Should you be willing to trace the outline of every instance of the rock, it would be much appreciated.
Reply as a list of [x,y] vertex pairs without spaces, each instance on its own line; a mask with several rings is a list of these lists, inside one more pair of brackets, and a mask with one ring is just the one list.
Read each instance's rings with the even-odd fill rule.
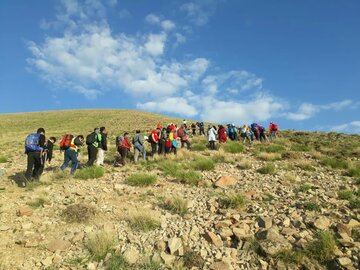
[[261,231],[257,233],[257,237],[260,241],[259,242],[260,248],[263,253],[269,256],[273,256],[274,255],[279,251],[283,249],[289,249],[293,246],[286,240],[286,238],[278,233],[278,228],[274,226],[267,230]]
[[139,251],[134,247],[130,247],[123,253],[124,259],[128,264],[132,265],[136,263],[140,257]]
[[216,182],[215,185],[217,187],[226,188],[226,187],[235,185],[237,182],[237,181],[234,177],[228,176],[224,176],[220,177]]
[[0,231],[7,231],[11,229],[10,227],[5,225],[1,225],[0,227]]
[[230,220],[223,220],[221,221],[216,224],[215,223],[215,228],[218,229],[224,228],[226,227],[230,227],[232,225],[232,221]]
[[226,239],[232,236],[233,235],[233,231],[229,228],[222,228],[219,232],[220,235],[222,239]]
[[329,219],[323,216],[322,216],[318,218],[317,218],[314,223],[314,225],[317,229],[324,230],[328,229],[331,223]]
[[230,266],[227,262],[221,261],[220,262],[216,262],[210,265],[210,269],[213,270],[230,270]]
[[96,270],[97,268],[96,264],[92,262],[90,262],[89,264],[88,262],[87,269],[88,270]]
[[258,223],[259,227],[263,228],[268,229],[272,226],[272,219],[269,217],[264,217],[260,216],[257,221],[258,221]]
[[223,244],[222,240],[218,237],[212,232],[208,232],[204,234],[204,238],[210,243],[214,244],[217,247],[222,247],[223,245]]
[[161,251],[165,251],[166,247],[166,245],[165,241],[161,240],[160,240],[156,242],[155,246],[157,250]]
[[164,262],[165,265],[167,266],[171,266],[174,262],[176,258],[174,255],[171,255],[164,252],[162,252],[160,256]]
[[338,263],[343,267],[344,267],[348,266],[352,264],[352,262],[349,258],[345,257],[340,257],[342,258],[337,258]]
[[349,229],[350,228],[351,229],[356,227],[360,227],[360,222],[354,219],[351,219],[347,225]]
[[177,255],[182,256],[184,252],[183,253],[183,249],[182,240],[180,238],[174,237],[175,238],[171,238],[168,242],[168,247],[171,255]]
[[30,208],[25,206],[20,208],[16,211],[16,215],[20,217],[25,216],[31,216],[33,214],[33,210]]
[[53,262],[52,259],[52,257],[47,257],[47,258],[41,261],[41,263],[46,267],[44,268],[51,266]]
[[240,240],[246,238],[248,238],[252,235],[249,232],[249,226],[246,224],[241,224],[241,226],[239,227],[235,227],[232,229],[234,234],[236,238]]
[[46,246],[49,251],[54,252],[58,250],[60,251],[64,251],[70,247],[71,245],[72,244],[68,241],[64,240],[57,239],[59,240],[54,240],[48,243],[47,246]]

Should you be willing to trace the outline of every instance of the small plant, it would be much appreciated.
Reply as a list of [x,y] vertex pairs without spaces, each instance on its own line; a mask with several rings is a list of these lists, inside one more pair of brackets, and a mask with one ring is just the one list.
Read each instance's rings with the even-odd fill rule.
[[258,169],[257,171],[262,174],[271,174],[271,175],[275,174],[275,166],[273,164],[270,164],[266,165]]
[[351,168],[349,169],[347,174],[349,175],[347,176],[354,177],[360,177],[360,167],[353,167],[355,168]]
[[4,156],[0,156],[0,163],[4,163],[8,162],[8,158]]
[[307,145],[303,144],[294,144],[291,146],[291,150],[297,152],[307,152],[311,150],[311,147]]
[[290,151],[285,151],[287,152],[283,152],[281,156],[282,156],[283,159],[289,159],[296,160],[300,158],[300,154],[298,152]]
[[314,169],[312,162],[306,161],[300,161],[295,165],[299,168],[305,171],[315,171],[315,167]]
[[262,152],[258,154],[258,158],[261,160],[266,161],[272,161],[279,160],[281,159],[281,155],[277,153],[266,153]]
[[152,185],[156,183],[156,176],[142,173],[137,173],[128,177],[125,181],[126,184],[133,186],[147,186]]
[[335,257],[334,253],[336,248],[336,242],[334,237],[333,234],[327,231],[323,231],[316,234],[315,238],[312,242],[307,245],[306,249],[306,253],[309,257],[314,259],[323,264],[331,260]]
[[287,181],[293,183],[295,183],[297,180],[297,178],[295,174],[290,172],[288,172],[284,174],[281,178],[283,181]]
[[243,145],[238,142],[230,142],[230,141],[221,146],[223,148],[225,152],[229,153],[233,153],[234,154],[243,152],[245,148],[244,145]]
[[266,145],[261,145],[259,146],[259,150],[263,152],[274,153],[279,153],[284,151],[285,150],[284,146],[276,144],[271,144],[273,145],[264,146]]
[[304,205],[303,206],[305,210],[312,211],[320,211],[321,209],[320,205],[314,202],[306,202],[302,204]]
[[342,190],[338,192],[338,195],[339,199],[344,200],[351,200],[354,196],[353,192],[350,190]]
[[347,169],[349,166],[348,162],[345,160],[332,158],[326,157],[328,158],[324,158],[321,163],[325,166],[330,167],[334,169]]
[[92,166],[90,167],[89,167],[79,170],[76,172],[74,177],[77,179],[81,179],[85,180],[90,179],[94,179],[102,177],[104,174],[104,170],[102,167]]
[[162,207],[167,210],[171,211],[173,214],[177,214],[181,216],[183,216],[188,212],[187,201],[186,201],[180,197],[176,196],[165,200],[162,203]]
[[75,204],[67,206],[67,208],[63,210],[61,215],[65,220],[66,222],[73,223],[79,223],[86,222],[92,217],[95,215],[95,210],[93,207],[85,205],[86,204]]
[[27,202],[27,206],[28,205],[33,208],[35,209],[37,208],[44,207],[44,203],[45,205],[46,203],[48,201],[43,198],[36,198],[38,199],[33,200],[35,201]]
[[318,188],[317,187],[306,184],[305,185],[301,185],[297,190],[299,192],[306,192],[310,190],[314,190]]
[[203,171],[209,171],[214,169],[215,167],[215,163],[212,159],[206,158],[197,158],[199,159],[195,159],[192,163],[192,167],[196,170]]
[[360,242],[360,228],[356,228],[352,229],[351,235],[354,240],[354,241],[359,242]]
[[266,202],[271,203],[275,198],[272,194],[266,193],[265,193],[263,197],[263,201]]
[[70,176],[71,175],[67,172],[57,171],[59,172],[55,172],[51,177],[52,180],[55,181],[60,181],[68,179]]
[[300,264],[303,260],[305,256],[304,252],[297,250],[288,249],[284,249],[279,251],[273,256],[278,260],[279,260],[283,262],[287,265],[296,265]]
[[122,270],[126,270],[128,266],[123,256],[124,255],[120,255],[112,254],[111,258],[106,262],[106,269],[109,270],[117,270],[121,269]]
[[181,169],[179,164],[176,162],[167,160],[159,163],[159,167],[161,171],[162,170],[165,175],[175,176],[177,172]]
[[204,260],[199,253],[189,249],[186,249],[183,257],[184,265],[186,268],[187,269],[191,269],[194,267],[202,270],[205,262]]
[[148,231],[154,230],[160,227],[160,223],[159,220],[151,216],[150,214],[146,213],[136,213],[126,218],[126,219],[129,223],[130,227],[134,230],[139,231],[149,232]]
[[359,209],[360,207],[360,197],[358,197],[351,199],[349,202],[349,207],[352,209]]
[[199,172],[195,171],[191,171],[181,170],[177,172],[175,176],[175,180],[181,183],[196,186],[199,184],[202,179],[202,175]]
[[[143,263],[139,265],[138,265],[136,269],[139,270],[158,270],[162,269],[161,264],[160,262],[151,260],[151,261]],[[119,269],[118,267],[117,269]],[[123,269],[122,267],[121,269]],[[130,269],[132,269],[131,267]]]
[[108,233],[104,232],[100,232],[90,237],[86,245],[86,247],[90,253],[92,258],[96,261],[100,261],[104,259],[106,255],[110,252],[112,247],[115,243],[115,241],[114,236]]
[[205,151],[207,149],[206,146],[207,145],[201,144],[193,144],[191,147],[191,151]]
[[239,194],[225,194],[227,195],[223,195],[219,198],[219,202],[220,204],[223,208],[240,209],[244,208],[246,206],[247,202],[246,198],[243,195]]
[[250,161],[246,160],[243,160],[239,162],[236,167],[243,170],[246,170],[251,168],[251,164]]

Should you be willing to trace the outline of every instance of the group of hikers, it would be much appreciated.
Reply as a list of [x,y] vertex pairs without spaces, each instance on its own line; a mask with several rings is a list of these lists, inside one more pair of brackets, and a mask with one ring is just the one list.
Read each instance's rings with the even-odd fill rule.
[[[278,131],[278,125],[270,121],[269,130],[269,138],[266,136],[266,128],[256,123],[237,127],[233,124],[215,126],[210,124],[205,134],[205,126],[203,122],[192,123],[189,127],[184,119],[180,127],[175,124],[171,123],[164,127],[159,123],[151,132],[148,136],[143,136],[140,130],[136,130],[136,133],[131,140],[128,131],[116,138],[116,145],[117,155],[113,164],[115,166],[124,166],[133,146],[134,152],[134,163],[138,162],[140,156],[143,160],[147,160],[147,154],[145,146],[145,141],[151,145],[151,156],[159,155],[176,154],[179,142],[182,149],[185,145],[188,150],[192,147],[189,138],[195,136],[197,132],[201,136],[207,136],[209,150],[216,150],[216,140],[220,143],[225,143],[229,139],[233,141],[239,141],[251,143],[256,140],[262,142],[274,140]],[[99,166],[104,166],[104,161],[105,153],[108,149],[107,130],[105,127],[96,128],[88,136],[67,134],[63,136],[59,144],[60,150],[64,152],[64,161],[60,168],[64,172],[71,161],[71,168],[70,173],[74,175],[79,165],[79,156],[80,148],[87,144],[88,161],[82,167]],[[39,128],[36,133],[29,134],[25,141],[25,152],[27,155],[27,169],[25,174],[26,182],[33,181],[38,181],[44,169],[47,162],[50,164],[53,156],[53,148],[56,141],[55,137],[46,138],[44,128]]]

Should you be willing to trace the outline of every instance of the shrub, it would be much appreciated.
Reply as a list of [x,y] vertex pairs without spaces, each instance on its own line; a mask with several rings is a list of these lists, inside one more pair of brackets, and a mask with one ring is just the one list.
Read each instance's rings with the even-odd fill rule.
[[130,226],[133,230],[140,231],[148,232],[149,231],[154,230],[160,227],[160,223],[159,220],[151,216],[150,214],[146,213],[137,213],[127,217],[127,221],[128,221]]
[[317,187],[305,184],[305,185],[300,186],[297,190],[299,192],[305,192],[309,190],[313,190],[317,189]]
[[321,263],[325,263],[333,259],[335,255],[334,254],[336,247],[336,242],[334,237],[333,234],[327,231],[323,231],[316,234],[315,238],[312,242],[307,245],[306,250],[306,254],[310,257],[320,262]]
[[174,161],[170,161],[166,160],[159,163],[159,169],[163,171],[165,175],[175,176],[176,174],[180,169],[180,165]]
[[158,270],[162,269],[161,264],[160,262],[156,261],[150,261],[139,265],[136,269],[139,270]]
[[270,164],[266,165],[258,169],[257,171],[262,174],[275,174],[275,166],[273,164]]
[[177,172],[175,176],[175,180],[181,183],[190,185],[197,186],[202,179],[202,175],[198,172],[194,171],[192,171],[181,170]]
[[119,255],[113,254],[109,260],[107,261],[106,265],[106,269],[109,270],[117,270],[121,269],[122,270],[126,270],[127,268],[127,264],[123,256],[121,255]]
[[173,214],[177,214],[181,216],[183,216],[188,212],[187,201],[186,201],[180,197],[176,196],[163,201],[162,203],[162,207],[167,210],[171,211]]
[[261,160],[266,161],[272,161],[279,160],[281,159],[281,155],[277,153],[264,153],[262,152],[258,154],[258,158]]
[[245,148],[244,145],[243,145],[238,142],[230,142],[230,141],[222,145],[222,149],[223,148],[225,152],[230,153],[234,153],[232,154],[239,153],[243,152]]
[[305,171],[315,171],[315,169],[312,164],[311,162],[307,161],[301,161],[297,163],[296,166],[301,169]]
[[104,170],[102,167],[92,166],[90,167],[89,167],[79,170],[76,172],[74,177],[78,179],[83,179],[83,180],[99,178],[103,176],[104,174]]
[[271,194],[267,193],[265,193],[263,197],[263,201],[265,202],[269,202],[269,203],[273,201],[275,197]]
[[51,177],[52,180],[55,181],[60,181],[68,179],[70,176],[71,175],[67,172],[57,171],[59,172],[55,172]]
[[300,158],[300,154],[298,152],[290,151],[285,151],[287,152],[283,152],[281,156],[282,156],[283,159],[298,159]]
[[349,166],[347,161],[346,160],[331,158],[324,158],[321,163],[325,166],[330,167],[334,169],[347,169],[348,167]]
[[231,156],[221,153],[219,153],[219,152],[215,154],[211,157],[214,162],[217,163],[233,163],[231,164],[235,163],[235,158],[232,156]]
[[86,247],[90,253],[92,258],[96,261],[100,261],[104,259],[106,255],[110,252],[112,247],[115,243],[113,235],[104,232],[100,232],[90,237],[86,245]]
[[4,156],[0,156],[0,163],[4,163],[8,162],[8,158]]
[[294,144],[291,146],[291,150],[297,152],[307,152],[311,150],[311,147],[307,146],[309,145],[301,144]]
[[142,173],[137,173],[128,177],[125,181],[126,184],[133,186],[146,186],[153,185],[156,181],[156,176]]
[[303,260],[305,256],[304,252],[303,252],[296,250],[288,249],[284,249],[279,251],[273,256],[277,259],[283,262],[287,265],[296,265],[300,264]]
[[93,207],[82,204],[75,204],[67,206],[67,208],[63,210],[61,215],[65,220],[66,221],[72,223],[76,222],[77,223],[86,222],[92,217],[95,215],[95,210]]
[[360,229],[354,228],[353,230],[352,228],[351,237],[355,240],[353,241],[360,242]]
[[355,197],[357,198],[352,198],[349,202],[349,207],[352,209],[359,209],[360,207],[360,197]]
[[36,198],[38,199],[33,200],[35,201],[27,202],[27,206],[28,205],[33,208],[35,208],[44,207],[44,203],[45,205],[47,201],[43,198]]
[[314,202],[306,202],[302,204],[304,205],[303,206],[305,210],[312,211],[320,211],[321,209],[320,205]]
[[207,149],[206,146],[207,145],[199,144],[193,144],[191,147],[191,151],[205,151]]
[[350,190],[342,190],[338,192],[338,195],[339,199],[344,200],[349,200],[353,198],[354,196],[353,192]]
[[266,145],[261,145],[259,146],[259,150],[263,152],[273,153],[277,153],[282,152],[285,150],[284,146],[276,144],[270,144],[272,145],[264,146]]
[[206,158],[198,158],[192,162],[192,167],[196,170],[205,171],[209,171],[214,169],[215,167],[215,163],[212,159]]
[[237,209],[241,209],[245,207],[247,202],[246,198],[243,195],[239,194],[228,194],[224,195],[219,198],[219,202],[221,206],[221,207],[226,208]]
[[251,164],[250,161],[246,160],[244,160],[240,161],[237,165],[237,168],[242,169],[244,170],[249,169],[251,168]]
[[348,170],[348,176],[353,177],[360,177],[360,167],[356,167],[358,168],[352,168]]

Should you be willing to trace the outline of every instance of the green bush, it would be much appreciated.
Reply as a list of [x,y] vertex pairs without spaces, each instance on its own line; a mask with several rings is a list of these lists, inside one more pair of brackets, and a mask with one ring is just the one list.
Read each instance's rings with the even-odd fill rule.
[[191,151],[205,151],[207,149],[206,146],[207,145],[199,144],[193,144],[191,147]]
[[181,216],[183,216],[188,212],[187,201],[186,201],[180,197],[176,196],[171,198],[170,198],[163,201],[161,205],[164,209],[171,211],[173,214],[177,214]]
[[222,149],[223,148],[225,152],[230,153],[234,153],[232,154],[239,153],[243,152],[245,148],[244,145],[243,145],[238,142],[230,142],[230,141],[222,145]]
[[28,205],[31,207],[36,209],[37,208],[44,207],[44,205],[47,201],[43,198],[38,198],[30,202],[27,202],[27,206]]
[[353,177],[360,177],[360,167],[355,167],[357,168],[352,168],[348,170],[348,176]]
[[102,167],[92,166],[82,169],[81,169],[76,172],[74,177],[77,179],[83,179],[83,180],[99,178],[103,176],[104,174],[104,170]]
[[198,158],[193,161],[191,165],[195,170],[204,171],[209,171],[214,169],[215,167],[215,163],[212,159],[206,158]]
[[135,173],[127,178],[125,181],[126,184],[133,186],[146,186],[153,185],[156,181],[156,176],[142,173]]
[[315,238],[312,242],[307,245],[306,249],[306,253],[309,257],[314,259],[323,264],[327,262],[332,260],[335,256],[334,254],[336,247],[336,241],[332,233],[331,233],[327,231],[323,231],[316,234]]
[[241,209],[245,207],[247,203],[247,201],[245,197],[243,195],[239,194],[225,194],[227,195],[223,195],[219,198],[219,202],[221,206],[221,207],[226,208],[237,209]]
[[261,152],[276,153],[283,152],[285,149],[285,147],[281,145],[276,144],[273,144],[269,145],[266,146],[264,145],[259,145],[259,147],[258,147]]
[[175,176],[175,180],[181,183],[196,186],[199,184],[202,179],[202,175],[199,172],[195,171],[191,171],[181,170],[177,172]]
[[124,255],[119,255],[113,254],[109,260],[107,261],[106,266],[106,270],[124,270],[128,269],[127,263],[126,262],[123,256]]
[[67,222],[72,223],[76,222],[77,223],[86,222],[92,217],[95,215],[95,210],[93,207],[85,205],[86,204],[74,204],[68,206],[62,211],[61,215],[65,220]]
[[305,202],[303,205],[304,209],[308,210],[309,211],[320,211],[321,209],[320,205],[314,202]]
[[342,190],[338,192],[338,195],[339,199],[344,200],[349,200],[353,198],[354,196],[353,192],[350,190]]
[[109,234],[104,232],[100,232],[90,237],[86,245],[87,248],[90,253],[92,258],[96,261],[100,261],[104,259],[106,255],[110,252],[112,247],[115,243],[114,238],[113,236]]
[[330,167],[334,169],[347,169],[349,165],[347,161],[346,160],[331,158],[324,158],[321,163],[325,166]]
[[0,163],[4,163],[8,162],[8,158],[4,156],[0,156]]
[[352,198],[349,202],[349,207],[352,209],[359,209],[360,207],[360,197],[355,197],[357,198]]
[[283,262],[287,265],[296,265],[300,264],[303,260],[305,256],[304,252],[296,250],[288,249],[284,249],[279,251],[273,256],[278,260],[279,260]]
[[160,227],[160,221],[158,220],[146,213],[138,213],[127,218],[127,222],[128,221],[130,226],[133,230],[140,231],[148,232],[149,231],[154,230]]
[[266,165],[258,169],[257,171],[262,174],[275,174],[275,166],[273,164],[270,164]]
[[165,175],[176,176],[177,172],[181,169],[179,163],[178,163],[175,161],[166,160],[161,162],[158,165],[160,170],[162,170]]
[[309,190],[313,190],[317,189],[317,187],[305,184],[305,185],[300,186],[297,190],[299,192],[305,192]]
[[311,147],[307,146],[309,145],[301,144],[294,144],[291,146],[291,150],[293,151],[300,152],[306,152],[311,151]]

